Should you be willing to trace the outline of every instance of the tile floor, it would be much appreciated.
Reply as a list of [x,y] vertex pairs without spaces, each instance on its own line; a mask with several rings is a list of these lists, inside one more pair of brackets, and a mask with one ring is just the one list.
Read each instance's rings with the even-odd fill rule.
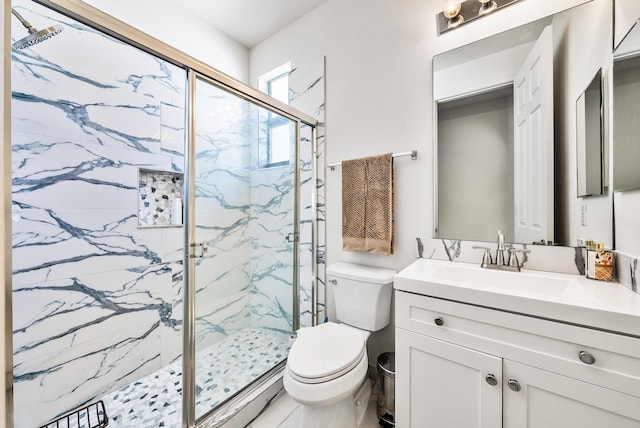
[[[287,394],[285,394],[279,399],[259,417],[255,421],[250,424],[248,428],[301,428],[302,426],[298,418],[299,413],[296,411],[299,405]],[[362,425],[358,428],[380,428],[377,417],[376,412],[377,394],[375,386],[375,382],[371,381],[374,385],[365,416]]]
[[[246,385],[252,382],[284,359],[288,355],[289,345],[288,336],[275,334],[271,331],[260,329],[244,329],[207,348],[196,353],[196,417],[204,414]],[[132,428],[180,427],[182,414],[182,359],[165,367],[102,398],[109,418],[109,427]]]

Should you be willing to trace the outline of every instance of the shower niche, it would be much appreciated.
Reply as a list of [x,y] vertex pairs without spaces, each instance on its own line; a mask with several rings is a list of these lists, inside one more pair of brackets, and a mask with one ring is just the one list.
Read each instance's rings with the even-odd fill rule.
[[159,227],[181,227],[183,224],[183,188],[184,174],[180,172],[154,169],[138,168],[138,228]]

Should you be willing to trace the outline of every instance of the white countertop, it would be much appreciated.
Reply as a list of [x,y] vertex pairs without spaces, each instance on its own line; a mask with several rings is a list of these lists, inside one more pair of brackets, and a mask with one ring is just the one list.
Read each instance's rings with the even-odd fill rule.
[[592,280],[576,275],[528,270],[524,269],[520,272],[511,272],[483,269],[478,265],[465,263],[426,259],[419,259],[397,274],[394,280],[394,286],[396,290],[508,311],[611,331],[640,337],[640,295],[617,283]]

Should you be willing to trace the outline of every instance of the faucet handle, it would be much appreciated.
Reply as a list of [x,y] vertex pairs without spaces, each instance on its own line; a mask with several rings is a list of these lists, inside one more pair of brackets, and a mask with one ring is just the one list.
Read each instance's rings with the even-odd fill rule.
[[517,267],[519,271],[521,266],[517,257],[517,252],[524,253],[528,253],[532,251],[528,249],[519,249],[511,247],[510,249],[509,247],[509,254],[508,265],[510,266]]
[[471,247],[474,249],[480,249],[485,250],[482,261],[481,266],[483,268],[488,266],[489,265],[493,264],[493,261],[491,255],[491,248],[483,246],[477,246],[475,245]]

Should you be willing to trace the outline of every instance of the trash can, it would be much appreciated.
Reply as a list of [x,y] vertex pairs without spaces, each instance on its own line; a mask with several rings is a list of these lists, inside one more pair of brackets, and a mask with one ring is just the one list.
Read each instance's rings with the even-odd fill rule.
[[380,426],[387,428],[395,426],[395,352],[387,352],[379,355],[377,361],[377,385],[378,389],[377,410],[377,414]]

